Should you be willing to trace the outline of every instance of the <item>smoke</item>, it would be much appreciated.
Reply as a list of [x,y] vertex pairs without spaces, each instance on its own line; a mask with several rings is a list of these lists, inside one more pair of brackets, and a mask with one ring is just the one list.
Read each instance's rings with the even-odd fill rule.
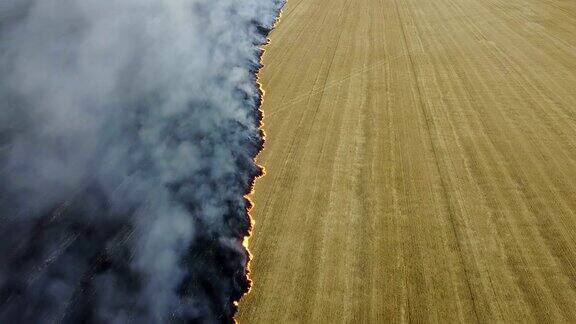
[[241,242],[251,227],[247,212],[250,203],[244,198],[261,169],[252,160],[262,146],[258,108],[260,97],[254,74],[259,67],[260,48],[283,0],[1,0],[0,9],[0,238],[0,323],[88,322],[93,323],[230,322],[236,309],[234,303],[250,286],[246,276],[248,255]]

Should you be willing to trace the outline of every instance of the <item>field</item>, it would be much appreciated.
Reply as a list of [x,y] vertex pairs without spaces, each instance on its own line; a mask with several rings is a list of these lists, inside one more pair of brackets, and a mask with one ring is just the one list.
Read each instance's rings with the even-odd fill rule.
[[254,218],[256,223],[250,247],[254,257],[251,267],[254,284],[251,293],[241,301],[238,319],[244,323],[337,322],[461,322],[576,321],[576,2],[569,0],[289,0],[265,54],[261,80],[266,93],[263,109],[267,144],[258,161],[266,167],[267,175],[256,183]]

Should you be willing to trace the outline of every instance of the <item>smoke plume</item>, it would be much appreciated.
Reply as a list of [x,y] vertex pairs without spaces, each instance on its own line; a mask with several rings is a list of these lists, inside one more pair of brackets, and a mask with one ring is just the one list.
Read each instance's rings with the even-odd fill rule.
[[82,323],[230,322],[235,311],[235,303],[249,287],[246,265],[249,257],[241,242],[251,227],[247,212],[250,203],[244,198],[260,170],[253,159],[262,146],[258,108],[260,97],[255,78],[261,49],[283,0],[1,0],[0,7],[0,323]]

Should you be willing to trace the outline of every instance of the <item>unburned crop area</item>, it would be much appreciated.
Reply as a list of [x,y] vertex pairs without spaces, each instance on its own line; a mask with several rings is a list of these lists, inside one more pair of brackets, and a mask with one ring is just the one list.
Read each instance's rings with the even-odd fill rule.
[[267,175],[256,182],[253,216],[256,222],[251,240],[253,289],[240,303],[239,321],[247,323],[298,322],[576,322],[576,17],[576,2],[559,0],[288,0],[265,53],[260,80],[266,92],[263,107],[267,142],[257,161],[267,169]]

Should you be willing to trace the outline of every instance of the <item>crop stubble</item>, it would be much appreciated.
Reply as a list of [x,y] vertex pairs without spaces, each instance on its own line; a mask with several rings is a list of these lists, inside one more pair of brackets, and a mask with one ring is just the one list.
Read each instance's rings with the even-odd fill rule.
[[253,289],[240,303],[239,320],[246,323],[299,322],[512,321],[576,321],[576,36],[576,2],[564,0],[289,0],[266,52],[261,79],[266,92],[263,108],[267,145],[257,161],[267,168],[267,175],[256,183],[254,217],[256,224],[251,240]]

